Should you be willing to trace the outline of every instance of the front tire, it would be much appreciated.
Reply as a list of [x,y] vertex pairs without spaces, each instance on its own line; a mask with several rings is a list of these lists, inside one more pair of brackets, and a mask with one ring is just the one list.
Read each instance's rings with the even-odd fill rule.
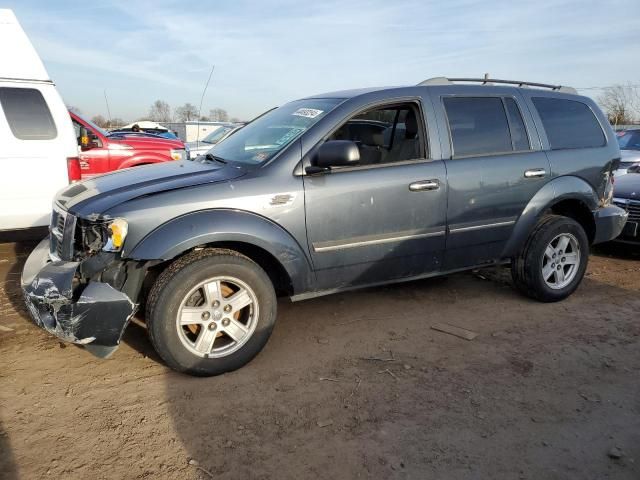
[[589,244],[587,236],[582,226],[571,218],[555,215],[549,215],[542,218],[533,230],[522,251],[512,262],[511,269],[515,286],[524,294],[530,297],[543,302],[553,302],[565,299],[577,289],[583,278],[587,267],[589,251]]
[[203,249],[188,254],[174,262],[159,276],[150,292],[146,306],[147,316],[146,320],[151,341],[156,351],[169,367],[177,371],[198,376],[213,376],[238,369],[255,357],[265,345],[275,325],[277,301],[273,286],[267,274],[256,264],[248,258],[230,250],[216,249]]

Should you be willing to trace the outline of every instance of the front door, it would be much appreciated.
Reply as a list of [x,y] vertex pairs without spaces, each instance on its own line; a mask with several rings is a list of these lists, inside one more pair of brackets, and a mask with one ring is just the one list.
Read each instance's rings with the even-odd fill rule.
[[[80,166],[83,180],[85,179],[111,171],[110,164],[110,156],[109,149],[103,144],[105,143],[101,137],[89,124],[82,123],[74,118],[72,118],[78,144]],[[83,134],[86,134],[83,141]]]
[[445,241],[446,187],[446,173],[443,161],[430,161],[424,133],[424,118],[419,103],[410,102],[379,107],[358,114],[335,131],[329,139],[343,139],[355,141],[360,151],[360,164],[353,166],[333,169],[330,173],[304,176],[307,231],[308,243],[317,277],[319,289],[341,288],[356,285],[368,284],[423,274],[440,268]]

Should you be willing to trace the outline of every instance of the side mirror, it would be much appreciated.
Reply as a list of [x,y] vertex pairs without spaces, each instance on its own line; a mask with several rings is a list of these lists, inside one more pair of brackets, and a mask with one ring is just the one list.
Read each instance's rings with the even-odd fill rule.
[[102,144],[101,140],[92,132],[91,132],[86,129],[81,129],[80,146],[83,151],[89,150],[95,148],[101,148]]
[[316,154],[314,165],[307,169],[307,173],[317,173],[328,170],[332,167],[337,166],[344,166],[356,164],[360,159],[360,153],[356,143],[348,140],[332,140],[324,143],[320,146]]
[[79,136],[78,141],[79,139],[79,144],[82,149],[86,149],[88,147],[89,143],[89,138],[87,129],[84,127],[80,127]]
[[315,163],[318,167],[325,168],[329,168],[333,166],[344,166],[357,163],[360,159],[360,153],[358,147],[355,142],[347,140],[331,140],[322,144],[318,150]]

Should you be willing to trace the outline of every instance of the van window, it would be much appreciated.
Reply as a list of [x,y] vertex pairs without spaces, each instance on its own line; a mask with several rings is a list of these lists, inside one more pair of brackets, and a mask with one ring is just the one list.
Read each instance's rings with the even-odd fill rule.
[[590,108],[582,102],[570,100],[545,97],[533,97],[532,101],[539,114],[552,150],[559,149],[570,149],[599,147],[605,145],[606,141],[602,128]]
[[23,140],[48,140],[56,138],[57,134],[57,130],[49,109],[41,92],[37,89],[0,87],[0,104],[13,134],[17,138]]
[[454,156],[466,156],[508,152],[513,150],[508,121],[502,99],[498,97],[444,97],[444,103],[448,119]]
[[505,103],[508,115],[513,147],[515,151],[530,150],[530,145],[523,119],[518,106],[513,98],[505,98]]

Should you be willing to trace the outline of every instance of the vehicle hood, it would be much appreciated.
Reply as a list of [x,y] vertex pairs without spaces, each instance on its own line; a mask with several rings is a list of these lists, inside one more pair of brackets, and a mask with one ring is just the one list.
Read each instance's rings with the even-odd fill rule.
[[631,149],[623,150],[625,149],[621,150],[621,163],[627,163],[640,162],[640,150],[629,150]]
[[614,189],[614,197],[619,198],[635,199],[640,200],[640,173],[631,173],[615,178]]
[[154,149],[180,149],[184,148],[184,144],[182,141],[165,138],[143,137],[145,136],[133,135],[129,136],[125,134],[123,135],[113,135],[107,137],[110,144],[128,145],[137,150]]
[[92,218],[118,205],[136,198],[173,190],[211,183],[223,182],[243,176],[247,172],[240,167],[228,165],[187,161],[174,161],[125,169],[74,184],[60,191],[56,197],[56,202],[61,206],[75,215],[86,218]]

